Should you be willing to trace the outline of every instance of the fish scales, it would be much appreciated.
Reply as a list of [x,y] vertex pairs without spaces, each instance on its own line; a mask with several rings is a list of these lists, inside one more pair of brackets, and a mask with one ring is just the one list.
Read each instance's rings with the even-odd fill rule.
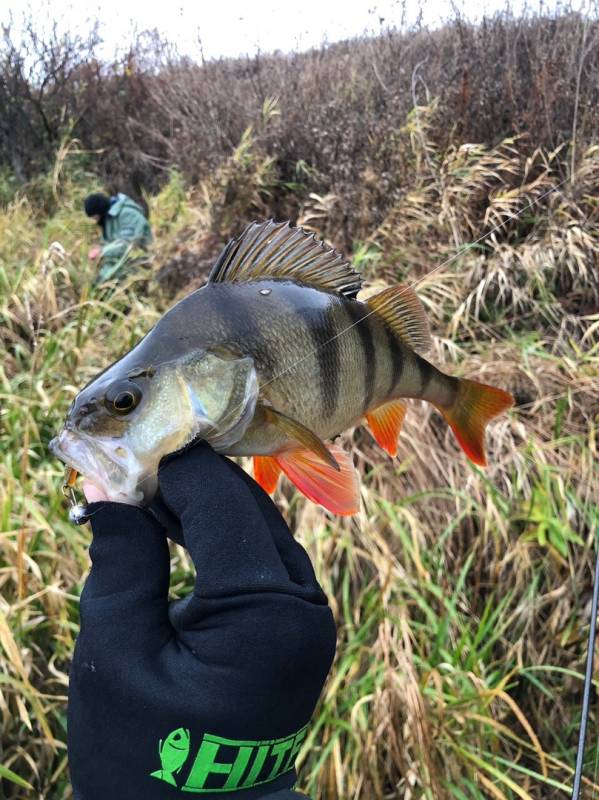
[[386,325],[385,330],[387,341],[387,346],[391,361],[391,367],[389,371],[389,385],[388,394],[392,396],[396,394],[399,390],[403,373],[404,363],[404,359],[401,345],[398,341],[396,336],[390,328]]
[[374,396],[377,364],[377,359],[373,333],[368,315],[369,310],[365,305],[349,302],[346,307],[346,311],[350,320],[351,328],[348,332],[353,338],[358,340],[362,358],[365,368],[363,372],[364,384],[362,410],[364,414],[370,407]]
[[[244,340],[244,327],[238,328],[235,318],[230,320],[228,334],[237,344],[255,358],[263,395],[272,405],[308,427],[324,439],[334,436],[344,427],[357,423],[368,409],[389,400],[389,377],[394,357],[388,350],[389,339],[385,323],[368,314],[368,308],[360,303],[307,287],[268,281],[257,281],[228,288],[246,304],[246,315],[261,315],[264,321],[260,331],[260,341],[269,354],[269,369],[265,373],[261,353],[250,340]],[[198,314],[204,299],[197,293]],[[245,451],[244,442],[240,442],[235,452]],[[265,297],[259,293],[267,288],[271,293]],[[355,325],[356,318],[362,320],[361,325]]]
[[318,385],[320,390],[322,415],[329,420],[336,411],[339,396],[340,374],[340,349],[338,339],[338,332],[335,322],[335,314],[326,308],[316,319],[311,320],[309,327],[315,353],[319,368],[319,378]]
[[[256,312],[264,315],[264,335],[272,360],[276,364],[275,379],[264,382],[260,355],[253,351],[249,342],[249,350],[256,358],[256,366],[265,399],[274,407],[282,411],[326,438],[337,434],[339,422],[350,414],[352,418],[361,416],[363,404],[362,372],[366,370],[354,336],[344,332],[351,326],[351,318],[345,311],[346,301],[332,294],[290,284],[260,281],[242,286],[247,299],[249,289],[252,293],[249,301]],[[259,291],[269,289],[271,293],[265,298]],[[264,312],[261,302],[268,305],[268,310]]]
[[[265,384],[262,394],[272,405],[300,422],[323,438],[331,438],[349,424],[356,424],[366,412],[394,398],[419,396],[421,387],[431,381],[431,366],[408,349],[383,320],[371,313],[367,305],[330,293],[284,281],[258,280],[243,284],[207,286],[193,294],[185,314],[204,321],[203,331],[208,323],[207,308],[213,309],[216,335],[202,344],[208,347],[218,345],[224,339],[254,357],[260,384]],[[246,450],[241,441],[235,453]]]
[[[326,439],[336,435],[348,415],[353,425],[372,404],[379,404],[387,398],[390,356],[380,351],[388,348],[389,339],[385,324],[373,318],[365,305],[333,294],[283,281],[266,280],[247,283],[210,285],[196,291],[164,317],[154,329],[158,337],[167,323],[182,349],[192,346],[199,349],[219,346],[224,342],[232,344],[255,359],[260,384],[265,384],[263,393],[272,405],[293,417]],[[138,366],[148,360],[145,352],[153,342],[144,339],[132,366]],[[354,325],[356,319],[363,319],[360,325]],[[369,403],[366,407],[366,386]],[[161,350],[161,358],[168,354]]]

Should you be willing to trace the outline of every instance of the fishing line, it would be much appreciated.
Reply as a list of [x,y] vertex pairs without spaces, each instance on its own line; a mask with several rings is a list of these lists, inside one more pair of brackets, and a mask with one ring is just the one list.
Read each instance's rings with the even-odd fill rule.
[[[436,272],[454,261],[465,252],[483,241],[504,226],[506,222],[517,218],[531,207],[556,191],[570,179],[565,178],[525,206],[517,212],[510,214],[507,218],[473,242],[469,243],[425,274],[407,286],[412,289]],[[259,386],[259,391],[287,373],[328,345],[373,315],[378,313],[373,309],[362,317],[307,353],[292,364]]]
[[409,288],[412,288],[420,283],[443,267],[450,263],[466,251],[472,248],[504,226],[506,222],[517,218],[536,203],[542,200],[556,191],[570,179],[565,177],[564,179],[514,214],[509,215],[506,219],[475,241],[466,245],[452,256],[426,273],[411,284]]
[[[581,717],[581,723],[578,746],[574,785],[572,800],[579,800],[589,708],[591,686],[599,588],[599,546],[598,549],[594,584],[589,641]],[[546,191],[513,214],[509,214],[499,223],[473,242],[469,243],[407,286],[412,289],[474,247],[505,226],[507,222],[517,219],[526,211],[561,188],[569,179],[565,178],[557,184]],[[258,394],[266,387],[279,379],[325,347],[376,313],[374,308],[360,318],[314,348],[272,377],[258,386]],[[219,422],[225,421],[244,408],[241,403]]]
[[[473,242],[467,244],[463,249],[459,250],[423,275],[407,286],[412,289],[436,272],[454,261],[469,249],[480,243],[505,226],[506,222],[516,219],[527,210],[544,199],[563,186],[569,180],[565,178],[513,214],[509,214],[506,218]],[[366,314],[302,356],[290,365],[259,385],[258,394],[266,387],[279,379],[325,347],[376,313],[375,309],[370,311]],[[221,424],[232,418],[243,409],[245,404],[241,403],[223,417],[220,421]],[[148,476],[140,481],[140,485],[152,476]]]
[[[408,288],[413,288],[439,270],[451,263],[459,257],[467,250],[480,243],[497,231],[504,227],[507,222],[517,218],[527,210],[556,191],[567,182],[569,178],[565,178],[516,212],[508,215],[505,219],[473,242],[467,244],[463,249],[459,250],[409,285]],[[258,390],[258,396],[263,389],[294,369],[306,360],[377,312],[373,309],[360,318],[305,354],[290,365],[259,385]],[[243,409],[243,402],[233,409],[220,420],[221,424],[229,420]]]
[[[592,675],[595,634],[597,614],[597,603],[599,592],[599,547],[598,545],[596,571],[593,594],[593,607],[591,618],[587,664],[583,693],[583,701],[581,715],[581,723],[577,754],[572,800],[579,800],[589,708],[589,703]],[[516,212],[507,216],[504,220],[473,242],[468,244],[425,274],[411,283],[408,288],[412,289],[438,271],[454,261],[466,251],[474,247],[505,226],[506,222],[516,219],[533,206],[552,194],[564,185],[569,179],[565,178]],[[377,312],[372,310],[362,317],[307,353],[291,365],[263,383],[259,385],[258,392],[283,376],[328,345]],[[243,406],[236,408],[225,419],[238,412]]]
[[[556,191],[567,182],[569,178],[565,178],[557,184],[546,191],[513,214],[509,214],[506,218],[473,242],[467,244],[463,249],[459,250],[409,285],[408,288],[413,288],[439,270],[451,263],[459,257],[467,250],[480,243],[497,231],[504,227],[507,222],[517,218],[527,210]],[[319,345],[310,350],[300,358],[258,386],[258,394],[266,387],[279,379],[325,347],[376,313],[374,309],[368,312],[358,320],[352,323]],[[241,403],[230,411],[220,420],[221,424],[232,418],[243,409],[245,404]],[[141,483],[147,479],[142,479]]]
[[594,386],[598,379],[590,378],[582,382],[582,385],[575,389],[567,389],[566,391],[555,394],[537,398],[526,403],[520,404],[516,407],[520,410],[534,407],[537,403],[540,404],[550,401],[557,400],[577,394],[584,391],[590,387]]
[[[433,268],[427,273],[407,286],[411,289],[442,268],[453,262],[467,250],[480,243],[504,226],[506,222],[517,218],[527,210],[563,186],[569,179],[565,178],[515,213],[509,215],[500,223],[473,242],[469,243],[460,250]],[[306,360],[377,312],[373,309],[356,321],[344,328],[339,332],[308,352],[289,366],[258,386],[259,392],[264,388],[294,369]],[[224,418],[227,419],[239,411],[243,406],[241,405]]]

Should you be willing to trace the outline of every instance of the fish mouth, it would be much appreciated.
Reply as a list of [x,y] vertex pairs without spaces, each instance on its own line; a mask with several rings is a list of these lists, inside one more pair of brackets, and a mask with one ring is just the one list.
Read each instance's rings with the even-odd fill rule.
[[119,439],[86,436],[85,433],[66,428],[49,443],[49,450],[58,458],[82,475],[91,483],[106,494],[111,501],[139,505],[150,500],[155,491],[152,480],[145,476],[143,467],[130,449]]

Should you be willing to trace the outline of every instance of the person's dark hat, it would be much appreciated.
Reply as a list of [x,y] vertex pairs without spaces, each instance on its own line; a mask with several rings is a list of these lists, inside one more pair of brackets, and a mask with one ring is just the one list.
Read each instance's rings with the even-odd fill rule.
[[92,193],[85,198],[84,204],[85,212],[88,217],[92,217],[96,215],[100,215],[100,220],[103,220],[106,215],[107,214],[111,204],[110,198],[106,195],[102,193]]

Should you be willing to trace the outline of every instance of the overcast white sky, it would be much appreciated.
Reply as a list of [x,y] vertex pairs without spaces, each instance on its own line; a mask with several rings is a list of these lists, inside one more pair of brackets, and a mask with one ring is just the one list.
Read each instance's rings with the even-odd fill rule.
[[[115,49],[128,43],[134,30],[156,29],[167,39],[177,44],[179,52],[198,57],[200,52],[197,40],[200,36],[205,57],[232,56],[263,51],[303,49],[338,40],[367,31],[374,32],[391,25],[401,27],[402,21],[415,22],[422,4],[424,25],[435,26],[451,15],[452,0],[406,0],[405,7],[401,0],[259,0],[100,0],[95,4],[82,0],[0,0],[0,22],[8,23],[11,13],[17,26],[30,7],[40,27],[55,19],[62,28],[83,31],[89,27],[89,17],[99,13],[102,24],[101,31],[105,44],[102,52],[110,58]],[[483,13],[504,7],[506,0],[455,0],[455,5],[468,17],[477,18]],[[522,0],[510,0],[515,11],[522,6]],[[552,6],[556,0],[547,0],[545,5]]]

